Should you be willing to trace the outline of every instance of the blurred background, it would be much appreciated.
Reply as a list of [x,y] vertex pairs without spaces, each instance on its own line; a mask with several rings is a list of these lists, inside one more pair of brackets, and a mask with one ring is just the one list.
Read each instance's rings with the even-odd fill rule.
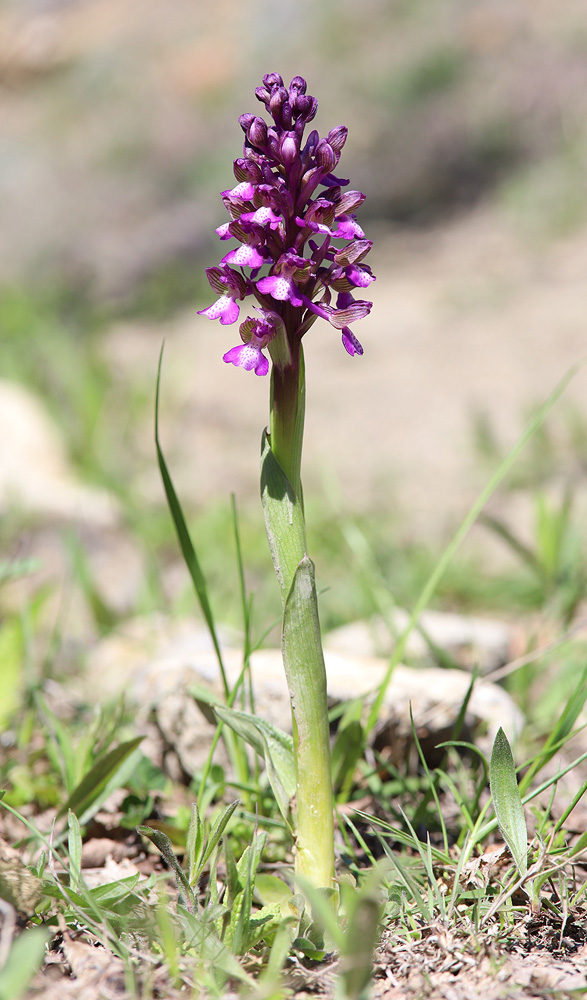
[[[36,584],[75,566],[101,624],[178,593],[177,562],[156,466],[153,439],[153,403],[158,355],[164,339],[161,437],[182,501],[200,519],[213,573],[222,579],[225,563],[217,549],[225,535],[229,493],[236,491],[245,517],[257,518],[258,448],[268,409],[268,382],[222,364],[222,354],[235,343],[235,331],[196,315],[214,299],[203,272],[225,253],[213,231],[226,218],[218,192],[233,185],[232,162],[243,146],[237,115],[260,108],[252,93],[267,71],[304,76],[320,107],[315,125],[322,135],[340,123],[350,127],[340,172],[368,196],[358,218],[374,245],[369,261],[377,275],[372,315],[356,328],[366,354],[350,359],[333,331],[318,322],[307,339],[308,411],[305,456],[305,489],[319,527],[341,508],[367,521],[381,553],[397,544],[437,544],[456,523],[541,401],[573,363],[585,356],[587,301],[587,13],[583,0],[320,0],[214,0],[4,0],[0,5],[0,498],[2,555],[40,558]],[[587,457],[587,378],[581,370],[494,509],[524,535],[533,530],[529,484],[549,492],[572,487],[580,508]],[[490,564],[505,555],[504,541],[477,528],[473,540]],[[254,567],[259,533],[251,527],[250,555]]]

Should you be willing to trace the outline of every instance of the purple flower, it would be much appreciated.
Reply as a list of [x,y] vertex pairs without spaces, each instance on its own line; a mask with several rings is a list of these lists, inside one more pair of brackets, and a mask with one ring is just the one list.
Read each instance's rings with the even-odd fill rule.
[[[261,375],[268,372],[269,361],[262,351],[272,340],[280,323],[288,344],[284,350],[272,348],[273,363],[285,368],[299,352],[299,341],[318,317],[342,332],[342,343],[350,356],[363,354],[363,348],[349,326],[369,313],[372,303],[353,299],[352,290],[366,288],[376,279],[363,259],[372,247],[352,213],[366,198],[360,191],[344,190],[349,182],[335,175],[348,132],[344,125],[332,129],[324,139],[313,129],[304,141],[305,127],[316,117],[317,100],[306,93],[306,81],[298,75],[286,89],[280,75],[270,72],[255,93],[271,120],[250,113],[238,118],[245,136],[243,155],[234,161],[235,186],[221,193],[230,220],[215,230],[221,240],[236,239],[239,245],[224,256],[219,267],[207,269],[208,279],[221,298],[200,313],[227,325],[238,320],[238,301],[251,294],[260,305],[260,319],[248,317],[240,327],[242,343],[225,354],[223,360]],[[337,305],[330,303],[335,292]]]
[[241,274],[232,270],[228,266],[207,268],[206,273],[212,289],[221,293],[220,298],[205,310],[200,310],[198,314],[205,315],[211,319],[220,319],[221,324],[225,325],[233,323],[238,319],[239,307],[235,299],[243,299],[247,292],[246,283]]
[[289,253],[281,256],[276,264],[272,274],[266,277],[259,279],[256,283],[257,290],[263,294],[267,294],[276,300],[284,302],[288,301],[294,306],[300,306],[304,304],[293,278],[299,274],[303,274],[308,262],[305,258]]
[[275,336],[281,321],[279,315],[257,306],[261,318],[248,317],[240,326],[239,331],[243,344],[234,347],[224,354],[223,360],[248,371],[254,370],[257,375],[262,376],[267,374],[269,369],[269,362],[266,356],[262,353],[262,349],[268,345]]

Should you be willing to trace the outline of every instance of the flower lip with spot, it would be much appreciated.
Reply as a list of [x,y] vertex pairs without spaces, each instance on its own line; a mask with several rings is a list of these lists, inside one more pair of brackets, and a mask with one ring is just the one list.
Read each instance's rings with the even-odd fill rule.
[[223,257],[221,262],[227,264],[234,264],[243,267],[259,268],[266,262],[264,258],[254,246],[249,244],[242,244],[241,246],[231,251]]

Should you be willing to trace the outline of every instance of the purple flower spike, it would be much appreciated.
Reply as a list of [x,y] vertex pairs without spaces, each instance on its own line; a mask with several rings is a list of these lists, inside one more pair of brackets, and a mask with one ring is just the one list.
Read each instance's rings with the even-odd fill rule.
[[[361,355],[364,349],[349,327],[369,313],[372,303],[353,299],[353,290],[367,288],[376,278],[363,262],[372,245],[352,214],[366,198],[357,190],[344,190],[350,182],[335,174],[349,132],[343,124],[334,128],[322,139],[315,129],[304,138],[306,127],[316,116],[317,100],[307,93],[306,80],[296,75],[287,88],[280,74],[267,73],[255,93],[270,120],[249,112],[238,119],[245,136],[242,155],[233,162],[236,185],[221,192],[230,219],[215,230],[221,240],[235,239],[239,245],[224,256],[219,267],[206,270],[211,284],[221,297],[201,313],[226,325],[238,320],[240,300],[251,294],[261,306],[259,319],[247,318],[240,328],[242,343],[223,355],[226,362],[264,376],[269,368],[269,360],[262,352],[275,335],[278,323],[284,332],[271,350],[273,363],[284,371],[299,354],[299,341],[319,317],[342,332],[342,342],[349,356]],[[336,307],[331,301],[336,293]]]

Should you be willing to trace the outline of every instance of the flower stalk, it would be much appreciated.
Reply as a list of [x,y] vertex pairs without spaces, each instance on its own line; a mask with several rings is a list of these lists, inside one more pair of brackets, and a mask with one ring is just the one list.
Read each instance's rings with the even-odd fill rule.
[[239,328],[241,343],[225,353],[222,360],[263,377],[268,373],[271,359],[270,425],[262,446],[261,489],[267,534],[283,604],[282,653],[291,702],[296,778],[296,801],[292,805],[295,816],[296,872],[321,889],[334,888],[334,830],[326,679],[313,565],[307,553],[301,474],[305,400],[305,374],[302,339],[319,317],[340,333],[343,345],[349,356],[361,355],[364,349],[349,326],[368,314],[373,303],[352,297],[354,290],[366,288],[375,278],[363,261],[371,246],[352,213],[365,199],[359,191],[343,191],[349,182],[334,175],[348,131],[341,125],[321,139],[314,129],[303,144],[304,128],[316,116],[317,100],[306,93],[304,78],[296,76],[286,89],[279,74],[270,73],[255,93],[273,122],[249,113],[238,120],[245,134],[243,156],[233,163],[237,185],[221,195],[231,219],[216,230],[221,240],[236,239],[240,245],[223,256],[219,266],[207,269],[208,280],[220,297],[200,313],[227,326],[238,319],[241,301],[250,296],[256,300],[255,315],[246,317]]

